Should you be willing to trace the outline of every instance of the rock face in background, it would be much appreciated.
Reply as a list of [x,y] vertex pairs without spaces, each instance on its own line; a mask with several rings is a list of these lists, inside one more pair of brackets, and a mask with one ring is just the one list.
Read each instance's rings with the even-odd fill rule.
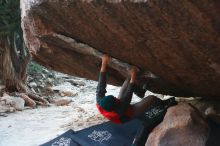
[[34,60],[47,67],[69,74],[96,80],[97,78],[100,65],[100,59],[97,51],[107,53],[116,59],[109,69],[110,83],[116,85],[120,85],[126,77],[126,68],[116,60],[140,67],[146,74],[143,81],[147,83],[149,89],[154,92],[179,96],[191,96],[220,97],[220,14],[220,1],[214,0],[187,0],[183,1],[169,0],[130,0],[126,1],[114,0],[67,0],[63,1],[55,0],[21,0],[22,14],[22,25],[26,44],[33,56]]
[[206,145],[206,141],[208,137],[208,123],[204,120],[199,112],[189,105],[185,103],[186,104],[180,104],[176,106],[169,108],[164,118],[163,122],[158,125],[150,134],[147,141],[146,146],[199,146],[204,146]]

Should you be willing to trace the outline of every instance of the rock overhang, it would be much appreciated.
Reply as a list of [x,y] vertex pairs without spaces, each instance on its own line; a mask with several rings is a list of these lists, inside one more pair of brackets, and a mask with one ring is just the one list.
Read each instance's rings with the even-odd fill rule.
[[[213,97],[218,98],[220,94],[219,88],[220,86],[220,43],[219,30],[220,18],[219,14],[220,2],[212,0],[213,1],[195,1],[141,0],[126,1],[114,0],[93,1],[89,0],[77,0],[73,1],[69,0],[62,1],[38,0],[26,1],[28,0],[22,0],[22,23],[26,45],[32,53],[34,59],[43,65],[62,72],[91,79],[96,80],[100,65],[100,56],[95,53],[100,52],[106,53],[122,62],[137,66],[147,73],[151,73],[158,78],[147,76],[143,81],[147,83],[150,90],[157,93],[168,94],[176,96],[194,96]],[[127,76],[126,69],[121,63],[113,63],[109,68],[109,72],[110,84],[120,85]]]

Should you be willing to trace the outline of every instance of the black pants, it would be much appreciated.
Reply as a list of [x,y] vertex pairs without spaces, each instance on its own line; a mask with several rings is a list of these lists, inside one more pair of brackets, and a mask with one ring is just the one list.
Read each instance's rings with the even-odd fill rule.
[[[141,100],[141,101],[134,104],[132,104],[133,112],[134,112],[133,114],[133,118],[139,117],[141,115],[152,105],[158,104],[162,104],[162,100],[156,97],[157,96],[150,95],[146,97]],[[133,94],[134,93],[127,94],[128,92],[128,88],[130,80],[130,78],[127,78],[124,82],[120,90],[120,92],[118,96],[119,99],[123,101],[129,101],[129,104],[132,98]],[[139,89],[138,88],[138,85],[136,85],[135,90]],[[124,96],[125,95],[127,96]]]

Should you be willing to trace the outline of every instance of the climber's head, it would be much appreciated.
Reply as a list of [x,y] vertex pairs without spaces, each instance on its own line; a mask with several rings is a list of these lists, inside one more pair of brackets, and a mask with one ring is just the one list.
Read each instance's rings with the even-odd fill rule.
[[104,110],[108,111],[112,111],[116,106],[116,100],[114,96],[110,95],[103,97],[100,101],[100,105]]

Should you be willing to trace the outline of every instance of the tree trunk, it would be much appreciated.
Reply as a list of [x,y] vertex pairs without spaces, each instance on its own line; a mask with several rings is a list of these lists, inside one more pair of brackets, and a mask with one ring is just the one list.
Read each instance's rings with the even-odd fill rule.
[[[2,61],[3,63],[3,51],[0,46],[0,84],[1,86],[2,82],[3,77],[2,79],[3,73],[2,72],[3,66]],[[1,47],[1,43],[0,45]]]
[[30,57],[28,53],[26,51],[24,46],[23,45],[23,41],[19,40],[18,41],[18,37],[16,33],[14,33],[10,36],[6,37],[2,37],[0,41],[1,41],[1,45],[0,43],[2,50],[1,69],[3,82],[6,86],[6,88],[9,92],[13,92],[17,91],[18,92],[22,92],[27,93],[25,85],[27,74],[26,76],[26,71],[27,67]]

